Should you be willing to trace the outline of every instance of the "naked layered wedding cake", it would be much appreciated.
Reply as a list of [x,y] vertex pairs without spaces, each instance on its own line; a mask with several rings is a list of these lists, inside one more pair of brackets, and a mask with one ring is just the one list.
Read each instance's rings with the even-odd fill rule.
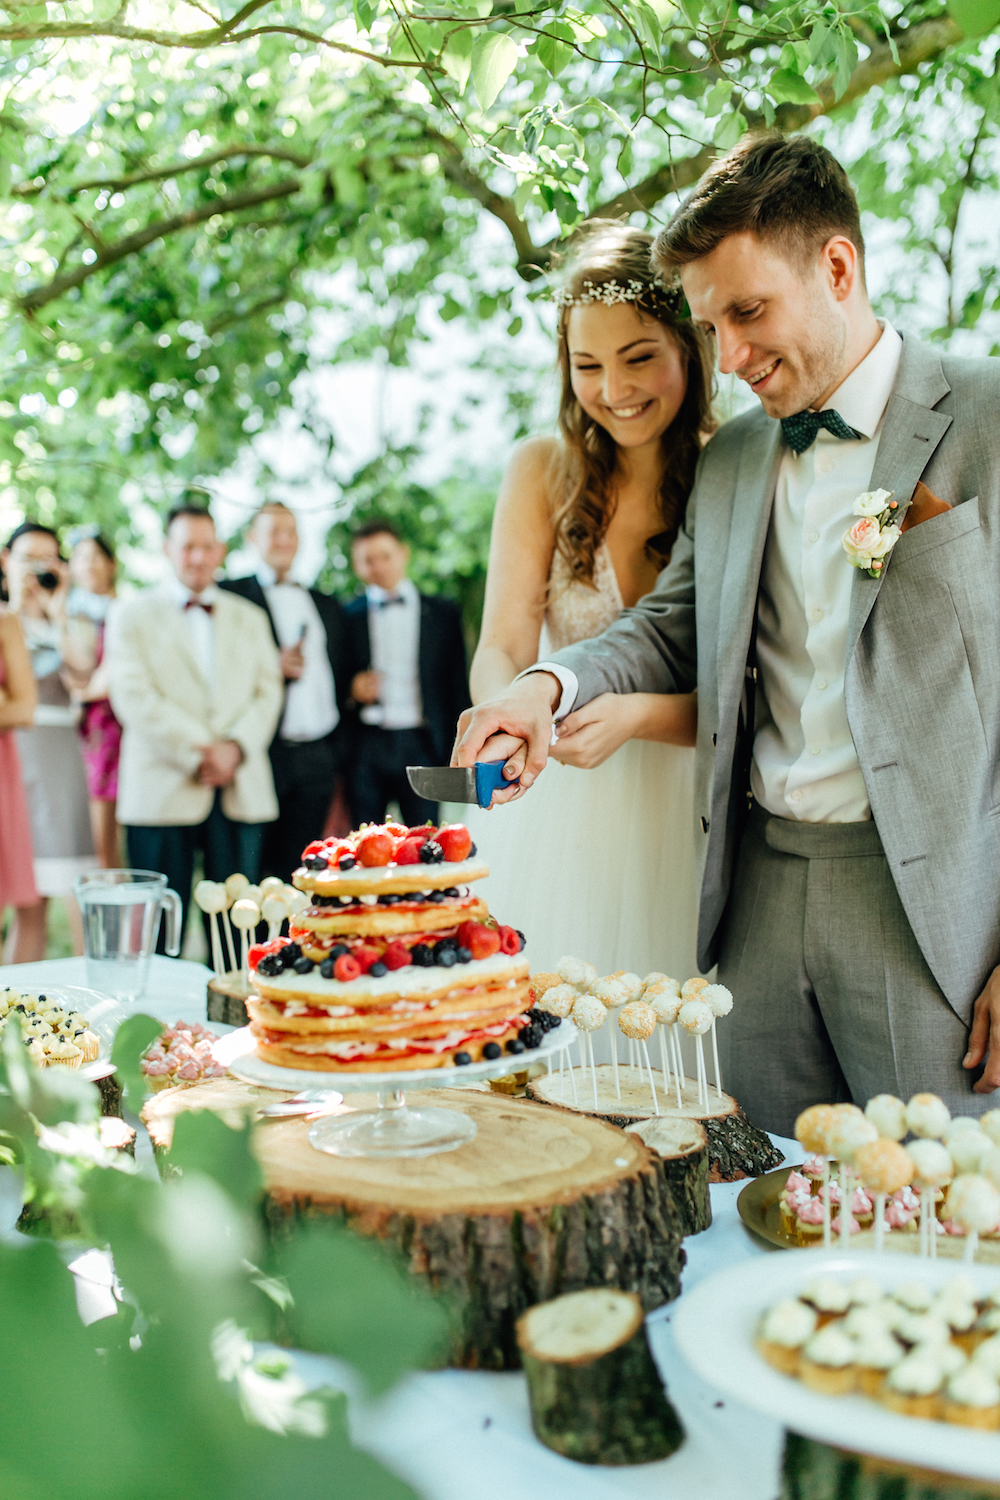
[[282,1066],[321,1071],[390,1071],[464,1065],[536,1048],[557,1018],[532,1008],[523,933],[497,923],[470,886],[489,873],[464,825],[412,828],[391,824],[365,826],[347,837],[308,844],[292,884],[310,896],[310,905],[290,919],[289,935],[251,948],[249,960],[253,993],[246,1003],[260,1059]]

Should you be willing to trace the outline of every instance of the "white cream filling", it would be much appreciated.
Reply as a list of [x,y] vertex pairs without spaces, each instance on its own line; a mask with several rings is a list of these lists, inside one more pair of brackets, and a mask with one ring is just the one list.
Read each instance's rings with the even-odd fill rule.
[[[457,1048],[470,1034],[470,1028],[451,1032],[441,1038],[417,1041],[404,1038],[397,1038],[374,1042],[342,1041],[331,1041],[303,1043],[290,1041],[280,1044],[295,1052],[310,1055],[327,1055],[348,1059],[361,1056],[369,1056],[384,1048],[400,1051],[412,1050],[437,1054]],[[485,1027],[473,1027],[474,1031],[489,1036],[503,1035],[510,1027],[511,1021],[504,1021]]]

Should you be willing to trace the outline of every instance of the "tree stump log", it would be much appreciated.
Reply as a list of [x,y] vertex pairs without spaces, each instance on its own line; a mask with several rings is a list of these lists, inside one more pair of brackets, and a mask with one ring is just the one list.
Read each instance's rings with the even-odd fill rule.
[[208,1020],[240,1027],[247,1025],[249,1019],[246,1008],[247,991],[243,987],[242,973],[233,972],[207,982],[206,1011]]
[[676,1116],[661,1116],[627,1126],[629,1133],[637,1135],[662,1161],[685,1236],[698,1233],[710,1227],[712,1219],[709,1185],[709,1154],[707,1133],[701,1122]]
[[[679,1295],[683,1228],[663,1162],[640,1141],[587,1116],[560,1112],[485,1092],[452,1089],[408,1095],[408,1103],[458,1109],[476,1121],[477,1138],[457,1150],[421,1159],[340,1159],[315,1150],[308,1142],[309,1123],[302,1119],[262,1121],[254,1134],[254,1149],[266,1178],[265,1219],[278,1244],[303,1221],[325,1216],[396,1247],[410,1273],[445,1297],[454,1317],[451,1362],[467,1368],[506,1369],[520,1366],[514,1324],[528,1307],[568,1291],[605,1286],[636,1293],[647,1312]],[[281,1096],[227,1079],[161,1093],[148,1100],[143,1116],[156,1146],[167,1147],[178,1112],[207,1107],[238,1122],[260,1103]],[[375,1097],[351,1095],[351,1108],[373,1108]],[[295,1339],[308,1343],[308,1327],[295,1326]]]
[[[703,1125],[708,1141],[710,1182],[733,1181],[771,1171],[784,1159],[765,1132],[752,1124],[733,1097],[710,1088],[708,1111],[699,1105],[696,1084],[688,1078],[684,1082],[681,1108],[676,1106],[676,1093],[672,1090],[668,1100],[662,1088],[661,1077],[654,1068],[660,1117],[698,1120]],[[618,1065],[620,1097],[615,1092],[612,1064],[601,1064],[596,1067],[597,1104],[589,1068],[584,1079],[576,1069],[576,1101],[568,1078],[557,1070],[528,1082],[527,1098],[566,1110],[591,1115],[630,1131],[633,1125],[656,1118],[646,1072],[632,1066]]]
[[781,1500],[1000,1500],[1000,1485],[902,1464],[838,1448],[789,1432],[786,1437],[782,1471]]
[[665,1459],[681,1445],[684,1435],[680,1422],[668,1399],[649,1348],[641,1303],[636,1295],[612,1290],[594,1289],[568,1294],[530,1309],[517,1322],[517,1336],[529,1390],[533,1428],[540,1441],[563,1456],[584,1463],[610,1465],[640,1464]]
[[121,1117],[123,1104],[123,1088],[115,1072],[96,1080],[96,1085],[101,1097],[101,1108],[100,1112],[103,1117]]

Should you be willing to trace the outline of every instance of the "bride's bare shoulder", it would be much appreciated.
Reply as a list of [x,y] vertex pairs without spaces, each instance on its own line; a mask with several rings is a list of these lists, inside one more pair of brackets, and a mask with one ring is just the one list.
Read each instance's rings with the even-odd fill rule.
[[525,439],[517,445],[509,461],[505,476],[505,485],[516,487],[522,494],[527,491],[547,512],[551,511],[565,487],[567,470],[567,457],[565,447],[561,440],[553,436],[537,435]]

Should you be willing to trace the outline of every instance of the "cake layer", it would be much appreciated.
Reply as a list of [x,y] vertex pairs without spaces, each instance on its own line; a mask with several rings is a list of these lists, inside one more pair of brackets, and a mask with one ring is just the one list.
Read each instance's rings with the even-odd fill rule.
[[438,1037],[459,1026],[473,1027],[510,1019],[520,1014],[529,1003],[527,981],[512,986],[478,987],[440,1001],[423,1002],[398,1001],[384,1008],[353,1011],[348,1015],[336,1015],[292,1002],[290,1006],[249,996],[246,1005],[255,1035],[262,1029],[295,1037],[339,1037],[358,1040],[402,1036],[424,1039]]
[[353,904],[341,908],[310,907],[295,916],[295,926],[321,936],[357,935],[362,937],[398,935],[429,932],[456,926],[463,920],[483,921],[489,915],[486,902],[470,894],[462,897],[448,897],[438,902],[402,901],[392,906]]
[[452,965],[421,968],[410,965],[376,977],[369,973],[347,981],[324,979],[316,969],[305,975],[288,969],[273,977],[253,971],[251,977],[257,994],[264,999],[305,1001],[309,1004],[369,1008],[394,1000],[419,997],[427,1000],[443,998],[453,992],[483,984],[520,981],[527,978],[529,969],[526,952],[513,955],[497,953],[487,958]]
[[482,1061],[483,1049],[493,1042],[503,1053],[509,1042],[516,1040],[522,1027],[518,1022],[503,1023],[469,1032],[454,1031],[436,1041],[413,1044],[402,1041],[387,1044],[330,1042],[291,1043],[281,1033],[267,1033],[257,1038],[257,1054],[262,1060],[279,1066],[317,1071],[373,1072],[438,1068],[455,1066],[456,1054],[465,1054],[468,1062]]
[[347,870],[332,868],[316,871],[301,867],[293,873],[292,882],[296,888],[309,893],[343,896],[395,893],[410,893],[443,889],[464,884],[488,876],[489,868],[484,860],[474,857],[454,862],[398,865],[394,863],[374,867],[354,866]]

